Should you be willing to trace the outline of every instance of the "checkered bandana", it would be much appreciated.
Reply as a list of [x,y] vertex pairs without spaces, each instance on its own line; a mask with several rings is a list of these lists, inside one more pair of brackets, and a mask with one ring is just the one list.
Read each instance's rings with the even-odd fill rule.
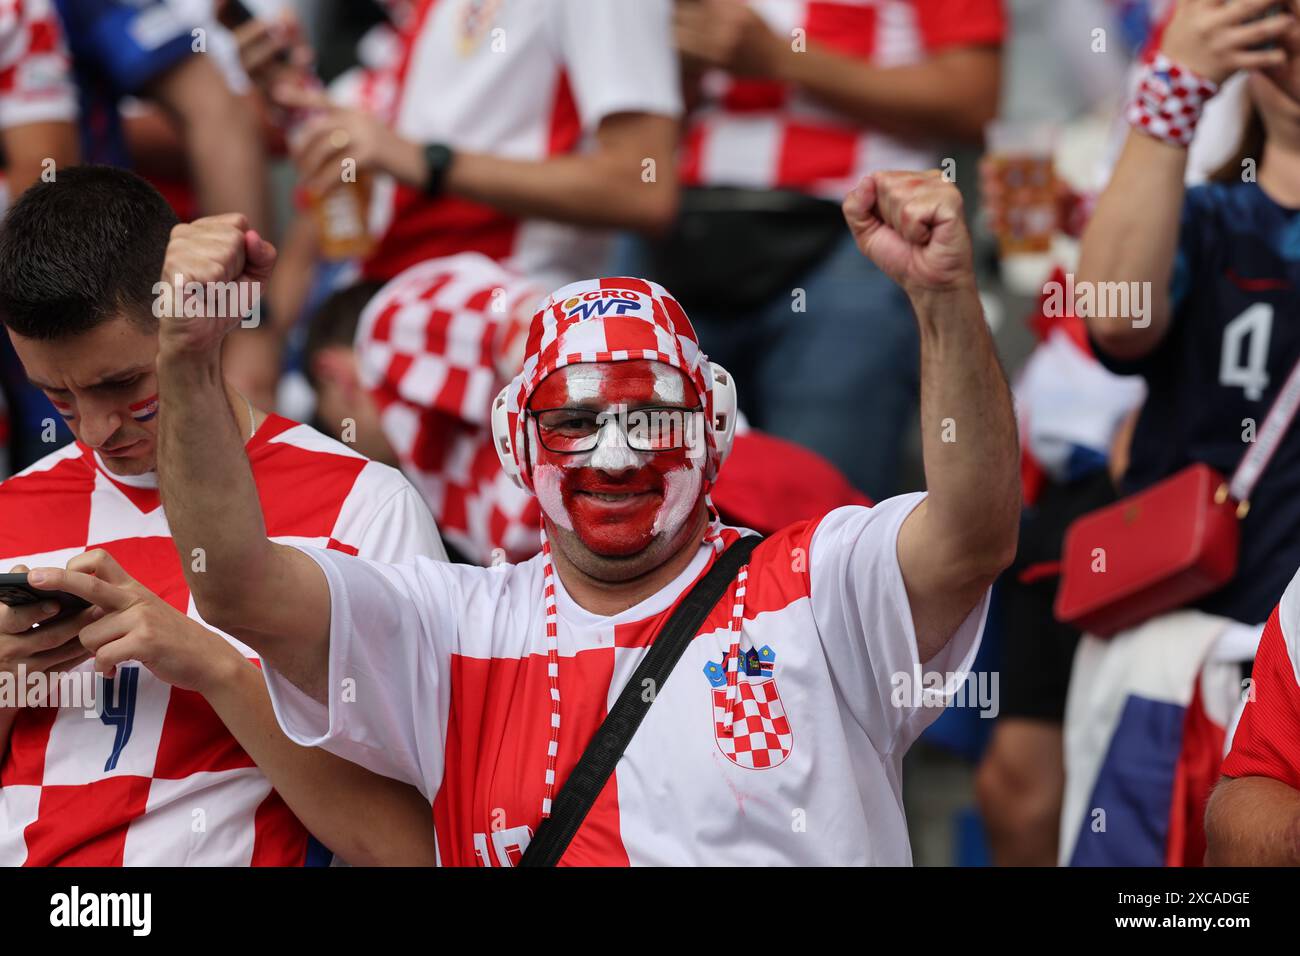
[[1147,135],[1172,145],[1186,147],[1190,145],[1205,104],[1219,89],[1219,85],[1175,64],[1161,52],[1143,69],[1137,91],[1127,110],[1126,118],[1130,125]]
[[[527,488],[533,489],[524,410],[538,385],[555,370],[572,364],[639,360],[662,361],[688,375],[704,403],[706,423],[713,420],[712,378],[695,332],[681,306],[662,286],[642,279],[619,277],[581,281],[566,286],[553,293],[532,317],[523,368],[508,387],[508,420],[515,456]],[[550,546],[543,529],[542,542],[546,647],[552,710],[542,806],[542,818],[550,817],[555,786],[561,712],[559,683],[558,618],[555,597],[556,582]],[[705,498],[712,519],[703,539],[718,552],[723,548],[720,519],[706,493],[719,467],[719,453],[711,428],[705,428],[708,458],[704,475]],[[744,610],[742,586],[731,626],[737,636]]]

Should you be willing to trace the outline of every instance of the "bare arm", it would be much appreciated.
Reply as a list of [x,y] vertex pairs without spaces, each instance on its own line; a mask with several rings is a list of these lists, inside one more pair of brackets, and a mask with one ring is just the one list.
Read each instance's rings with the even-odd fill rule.
[[796,47],[791,38],[778,36],[753,8],[735,0],[679,0],[674,9],[674,39],[688,68],[717,67],[737,75],[781,82],[797,87],[854,122],[903,138],[979,140],[986,124],[996,116],[1001,75],[999,48],[973,46],[941,51],[920,63],[884,68],[816,43]]
[[[444,183],[444,192],[490,205],[508,214],[597,227],[615,227],[655,232],[666,228],[675,216],[677,197],[675,162],[678,128],[676,119],[644,113],[623,113],[606,117],[597,128],[594,148],[589,152],[556,156],[542,160],[519,160],[472,152],[457,152]],[[415,188],[422,188],[427,177],[425,145],[405,139],[374,116],[363,111],[336,107],[321,93],[308,90],[281,89],[276,100],[286,107],[324,111],[306,125],[293,143],[293,153],[305,187],[320,194],[338,185],[345,158],[355,161],[358,169],[378,169]]]
[[923,662],[938,652],[996,577],[1014,558],[1020,507],[1020,482],[1017,436],[1010,393],[974,287],[960,293],[913,295],[921,342],[921,422],[927,498],[908,518],[900,532],[898,547]]
[[[1146,316],[1086,316],[1090,332],[1104,352],[1118,359],[1137,359],[1151,352],[1164,337],[1170,322],[1169,290],[1177,248],[1188,150],[1131,130],[1112,177],[1084,233],[1077,278],[1080,283],[1135,282],[1149,284],[1151,312]],[[1174,62],[1218,84],[1238,70],[1279,65],[1287,56],[1283,49],[1260,50],[1251,48],[1278,39],[1295,24],[1289,13],[1251,22],[1271,5],[1264,0],[1241,0],[1227,5],[1211,0],[1183,0],[1162,37],[1162,51]]]
[[[160,393],[159,468],[162,495],[172,533],[198,610],[205,620],[245,642],[304,692],[323,702],[326,698],[330,609],[328,586],[322,571],[306,554],[268,541],[259,498],[221,373],[220,348],[226,333],[239,319],[165,317],[161,320],[158,371]],[[182,275],[189,282],[264,282],[274,264],[274,249],[249,230],[242,216],[222,216],[176,227],[167,254],[164,276]],[[194,562],[195,549],[202,549],[203,563]]]
[[[589,153],[564,155],[538,162],[514,160],[480,154],[457,155],[447,179],[447,192],[490,205],[515,216],[549,219],[578,225],[632,229],[654,234],[667,228],[676,215],[677,191],[675,155],[678,125],[672,118],[630,112],[605,118],[597,129],[595,150]],[[652,159],[653,169],[645,163]]]
[[413,786],[373,773],[319,748],[304,748],[292,742],[279,728],[264,681],[256,666],[240,658],[232,662],[227,675],[204,688],[204,697],[306,828],[340,857],[355,866],[433,866],[436,862],[431,806]]
[[936,54],[919,64],[887,68],[876,67],[861,60],[811,44],[804,53],[796,53],[784,44],[774,66],[774,78],[792,83],[844,115],[876,130],[906,138],[948,138],[978,143],[987,124],[996,116],[1001,74],[1001,52],[993,48],[961,48]]
[[268,291],[268,302],[276,336],[283,344],[296,322],[310,293],[314,267],[319,255],[319,241],[315,219],[310,215],[298,214],[288,223],[280,242],[280,252],[275,273]]
[[129,576],[107,552],[98,549],[74,557],[64,570],[46,570],[47,586],[69,591],[92,602],[100,615],[81,630],[81,642],[95,654],[96,669],[110,677],[126,661],[138,661],[162,681],[201,694],[305,827],[345,860],[358,865],[434,865],[435,857],[430,805],[414,787],[370,772],[322,750],[297,746],[279,729],[265,684],[257,668],[226,640],[181,613]]
[[905,520],[898,538],[898,557],[909,599],[922,662],[939,652],[996,577],[1013,559],[1017,540],[1020,503],[1018,446],[1010,393],[982,313],[974,279],[972,255],[959,192],[935,171],[924,173],[888,172],[866,177],[845,202],[845,215],[862,251],[909,293],[920,329],[923,450],[928,496]]
[[247,216],[255,229],[269,231],[271,217],[265,153],[258,113],[251,101],[234,95],[210,56],[196,55],[187,58],[150,84],[149,94],[168,112],[180,131],[202,212],[206,215],[241,213]]
[[1265,777],[1225,778],[1215,788],[1208,805],[1206,819],[1207,847],[1206,864],[1215,866],[1300,866],[1300,792],[1279,781]]
[[53,160],[56,170],[78,163],[80,153],[75,124],[66,122],[42,122],[0,129],[0,141],[6,161],[6,171],[11,199],[41,179],[47,160]]
[[1085,316],[1090,332],[1104,352],[1118,359],[1137,359],[1155,349],[1168,329],[1170,313],[1170,284],[1178,242],[1187,151],[1135,132],[1130,132],[1118,163],[1084,233],[1077,276],[1078,283],[1138,282],[1150,289],[1148,316]]

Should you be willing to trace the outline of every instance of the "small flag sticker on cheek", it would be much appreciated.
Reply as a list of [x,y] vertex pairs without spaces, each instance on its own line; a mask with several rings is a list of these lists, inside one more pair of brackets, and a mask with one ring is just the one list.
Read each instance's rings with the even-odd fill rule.
[[133,419],[138,422],[145,422],[151,420],[157,415],[158,409],[158,396],[156,395],[139,402],[131,405],[129,407]]
[[62,402],[50,400],[57,413],[65,420],[71,420],[75,418],[76,414],[71,405]]

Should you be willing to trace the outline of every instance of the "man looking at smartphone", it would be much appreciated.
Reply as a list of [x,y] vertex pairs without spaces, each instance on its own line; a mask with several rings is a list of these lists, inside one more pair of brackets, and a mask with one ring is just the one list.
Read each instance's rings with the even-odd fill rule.
[[[309,848],[309,830],[351,863],[434,862],[428,803],[410,787],[363,772],[342,760],[296,747],[277,729],[254,653],[201,624],[187,588],[162,506],[155,469],[160,407],[155,362],[158,349],[157,289],[175,218],[162,196],[132,173],[107,167],[71,167],[26,192],[10,210],[0,236],[0,316],[32,382],[42,389],[78,439],[0,485],[0,568],[56,564],[93,576],[112,602],[114,645],[131,653],[107,668],[97,714],[79,706],[24,706],[0,709],[0,865],[296,865],[329,857]],[[222,401],[211,413],[229,418],[241,437],[229,451],[250,467],[274,537],[390,560],[444,555],[427,508],[400,475],[301,425],[259,411],[222,380]],[[91,670],[92,636],[103,638],[105,610],[91,607],[69,620],[33,628],[56,613],[45,605],[0,609],[0,670],[11,676],[33,671]],[[201,548],[184,556],[187,569],[205,568],[206,556]],[[364,807],[371,824],[363,833],[351,826]],[[248,226],[241,215],[221,220]]]

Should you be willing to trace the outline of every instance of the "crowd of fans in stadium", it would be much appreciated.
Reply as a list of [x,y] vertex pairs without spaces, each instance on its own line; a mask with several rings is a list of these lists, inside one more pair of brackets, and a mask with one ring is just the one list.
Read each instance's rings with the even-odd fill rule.
[[[749,528],[763,535],[718,632],[735,636],[675,679],[707,693],[699,767],[638,740],[569,849],[566,863],[910,863],[901,756],[936,721],[984,720],[953,703],[970,671],[999,672],[998,717],[969,749],[984,856],[995,865],[1300,863],[1300,445],[1300,334],[1288,326],[1300,303],[1300,1],[1087,0],[1058,26],[1061,69],[1093,56],[1114,74],[1042,154],[1049,220],[1032,255],[1010,241],[1025,185],[985,133],[1004,113],[1019,3],[1000,0],[244,0],[0,0],[0,387],[0,571],[67,568],[45,584],[88,597],[85,611],[0,605],[0,676],[98,669],[110,678],[103,712],[0,701],[0,864],[517,864],[588,739],[680,594]],[[605,448],[604,425],[580,437],[579,395],[707,418],[701,461],[656,464],[665,502],[641,530],[617,483],[574,489],[564,456],[594,451],[590,472],[623,473],[652,448]],[[1089,574],[1123,579],[1106,593],[1153,593],[1147,546],[1218,507],[1232,513],[1232,557],[1222,577],[1105,631],[1062,611],[1064,592]],[[975,285],[998,286],[962,223],[961,190],[1034,293],[1029,354],[1001,354],[1014,385],[1014,423]],[[259,290],[255,317],[204,335],[157,307],[173,276]],[[735,785],[676,790],[674,772],[698,781],[708,762],[767,781],[787,768],[807,829],[750,816]],[[1140,533],[1096,541],[1082,570],[1066,552],[1071,531],[1109,508]],[[688,738],[700,718],[667,701],[640,731]],[[893,700],[898,676],[946,675],[926,702]],[[1215,500],[1173,500],[1167,489],[1202,465]],[[1118,312],[1064,294],[1122,286],[1133,294]],[[926,498],[909,466],[919,417]]]

